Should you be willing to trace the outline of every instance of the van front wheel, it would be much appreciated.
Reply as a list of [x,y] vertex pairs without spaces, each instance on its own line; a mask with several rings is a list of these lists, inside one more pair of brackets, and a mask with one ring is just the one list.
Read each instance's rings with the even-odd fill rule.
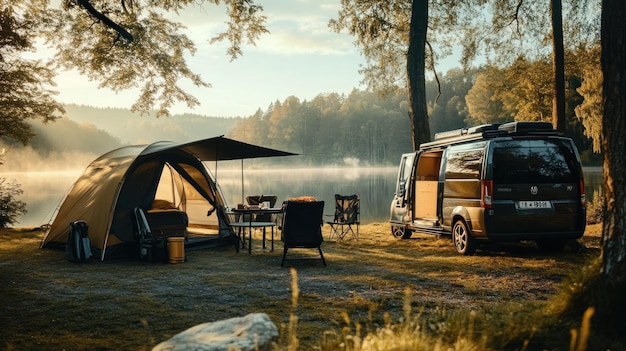
[[411,238],[412,234],[412,230],[410,230],[403,226],[393,226],[391,227],[393,236],[397,238],[403,239],[407,239]]
[[470,234],[466,224],[463,220],[456,220],[454,223],[452,233],[452,240],[457,253],[468,256],[474,254],[476,250],[476,241]]

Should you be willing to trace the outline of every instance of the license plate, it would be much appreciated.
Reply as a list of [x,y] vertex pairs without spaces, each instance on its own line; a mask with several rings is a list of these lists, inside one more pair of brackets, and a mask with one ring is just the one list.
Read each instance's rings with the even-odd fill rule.
[[541,209],[552,208],[551,203],[550,201],[518,201],[516,204],[517,209]]

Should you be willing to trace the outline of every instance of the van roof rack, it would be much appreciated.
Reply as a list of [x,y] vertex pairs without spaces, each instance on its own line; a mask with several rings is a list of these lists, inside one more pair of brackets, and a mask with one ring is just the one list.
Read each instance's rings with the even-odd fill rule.
[[421,144],[419,148],[430,148],[440,146],[444,146],[469,141],[508,135],[509,134],[505,131],[497,129],[501,124],[484,124],[478,126],[453,130],[444,132],[436,133],[435,136],[434,141]]
[[433,140],[438,140],[451,138],[458,137],[471,134],[481,133],[487,131],[498,130],[499,124],[485,124],[477,126],[467,128],[463,128],[442,132],[436,133]]
[[506,136],[525,135],[559,135],[558,131],[555,130],[550,122],[540,122],[519,121],[502,124],[485,124],[473,127],[463,128],[437,133],[436,133],[433,141],[421,144],[419,149],[450,145],[468,141]]

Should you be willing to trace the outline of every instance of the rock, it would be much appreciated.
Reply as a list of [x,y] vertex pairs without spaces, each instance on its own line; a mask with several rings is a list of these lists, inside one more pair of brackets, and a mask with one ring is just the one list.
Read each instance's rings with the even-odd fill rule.
[[237,317],[221,321],[200,324],[190,328],[155,346],[151,351],[225,351],[232,350],[251,351],[269,349],[269,344],[272,339],[278,336],[278,329],[266,313],[254,313],[241,317]]

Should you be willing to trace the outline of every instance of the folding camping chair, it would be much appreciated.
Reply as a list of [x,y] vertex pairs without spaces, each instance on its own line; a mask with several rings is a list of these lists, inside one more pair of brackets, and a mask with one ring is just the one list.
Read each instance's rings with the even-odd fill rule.
[[139,246],[139,256],[141,260],[152,261],[156,244],[155,239],[152,235],[152,233],[144,212],[141,208],[134,208],[133,210],[135,221],[136,236]]
[[[321,229],[323,222],[322,217],[323,215],[324,201],[300,202],[288,201],[284,213],[282,230],[284,245],[284,250],[281,265],[282,267],[287,259],[287,253],[290,248],[317,248],[321,260],[324,266],[326,266],[326,262],[323,255],[321,247],[323,240]],[[309,260],[317,258],[299,256],[288,258],[291,260]]]
[[[333,221],[327,221],[330,227],[330,231],[329,240],[335,235],[340,241],[349,233],[351,233],[356,241],[357,239],[358,241],[360,221],[360,195],[358,194],[350,195],[346,196],[335,194],[335,212]],[[357,227],[355,232],[353,226]]]

